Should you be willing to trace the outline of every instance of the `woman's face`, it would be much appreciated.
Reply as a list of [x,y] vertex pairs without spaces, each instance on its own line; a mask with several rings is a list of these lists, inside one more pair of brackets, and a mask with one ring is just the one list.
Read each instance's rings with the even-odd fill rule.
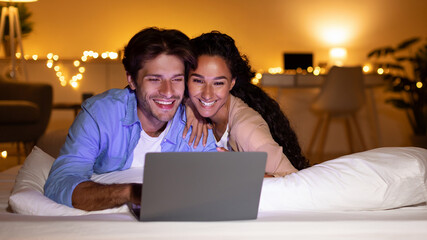
[[222,111],[227,111],[227,107],[224,107],[229,98],[229,92],[233,87],[235,83],[235,79],[233,79],[230,71],[225,61],[222,57],[216,56],[203,55],[198,58],[198,67],[194,71],[190,71],[188,83],[188,89],[190,98],[201,116],[208,118],[214,118],[217,114],[222,112],[228,116],[228,113]]

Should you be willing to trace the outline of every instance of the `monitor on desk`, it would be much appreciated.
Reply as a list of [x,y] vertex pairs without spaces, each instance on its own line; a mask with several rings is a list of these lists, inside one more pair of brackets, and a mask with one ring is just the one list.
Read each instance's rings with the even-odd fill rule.
[[311,53],[285,53],[283,54],[284,58],[284,69],[287,70],[295,70],[299,68],[303,70],[307,69],[308,67],[313,66],[313,54]]

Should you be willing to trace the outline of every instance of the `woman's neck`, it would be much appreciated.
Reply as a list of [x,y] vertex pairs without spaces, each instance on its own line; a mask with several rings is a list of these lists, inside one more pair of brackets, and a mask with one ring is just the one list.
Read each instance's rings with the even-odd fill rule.
[[213,132],[216,139],[218,141],[220,140],[227,128],[228,123],[229,111],[230,102],[230,98],[229,97],[227,101],[224,105],[215,115],[210,118],[213,124]]

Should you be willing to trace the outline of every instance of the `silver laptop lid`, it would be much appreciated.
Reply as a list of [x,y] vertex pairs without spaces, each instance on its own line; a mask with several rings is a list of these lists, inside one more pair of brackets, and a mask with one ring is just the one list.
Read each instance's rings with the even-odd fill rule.
[[210,221],[256,219],[257,218],[260,195],[265,169],[267,154],[263,152],[210,152],[206,153],[194,152],[174,152],[172,153],[147,153],[145,165],[140,218],[141,221]]

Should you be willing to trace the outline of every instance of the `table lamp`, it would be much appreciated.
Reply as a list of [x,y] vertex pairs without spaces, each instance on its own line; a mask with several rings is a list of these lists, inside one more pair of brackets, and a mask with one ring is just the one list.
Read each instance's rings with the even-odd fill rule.
[[[9,75],[12,79],[16,79],[16,54],[15,50],[18,46],[23,57],[24,55],[22,40],[22,36],[18,10],[15,6],[8,4],[8,6],[2,7],[0,26],[0,40],[2,40],[5,33],[6,16],[10,17],[9,18],[9,32],[10,44],[11,66],[11,70]],[[35,2],[38,0],[0,0],[0,2],[15,3]],[[25,64],[24,66],[24,74],[27,81],[27,77],[25,69]],[[17,45],[15,49],[15,41]],[[26,61],[24,59],[23,63]]]

